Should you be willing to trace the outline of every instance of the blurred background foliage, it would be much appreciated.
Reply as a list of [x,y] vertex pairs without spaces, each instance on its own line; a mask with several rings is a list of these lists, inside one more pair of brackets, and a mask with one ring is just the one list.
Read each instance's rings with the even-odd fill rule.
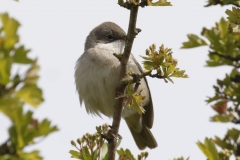
[[233,159],[240,160],[240,132],[239,128],[240,120],[240,55],[240,32],[239,28],[240,22],[240,2],[239,0],[208,0],[208,4],[205,6],[208,7],[214,5],[226,5],[230,4],[233,5],[232,10],[226,9],[227,19],[221,18],[220,21],[215,24],[215,26],[209,29],[203,28],[201,33],[201,37],[194,34],[188,34],[188,41],[183,43],[182,48],[193,48],[201,46],[208,46],[209,50],[208,54],[209,58],[206,62],[206,67],[218,67],[226,65],[232,68],[231,72],[225,74],[225,78],[221,79],[217,79],[216,83],[213,87],[215,91],[215,95],[207,97],[206,102],[211,105],[216,114],[209,119],[213,122],[226,123],[232,123],[236,125],[236,128],[229,129],[226,133],[224,137],[205,138],[204,143],[198,142],[197,144],[201,151],[204,153],[208,160],[226,160]]
[[25,152],[24,148],[37,142],[36,138],[47,137],[49,134],[58,130],[57,126],[53,126],[49,120],[45,119],[41,121],[33,117],[33,111],[24,106],[27,104],[34,108],[38,107],[44,100],[43,98],[42,91],[37,84],[39,78],[38,73],[39,67],[37,63],[37,59],[29,58],[27,54],[31,51],[23,46],[24,45],[19,44],[19,38],[17,31],[20,25],[19,22],[12,18],[11,19],[7,13],[0,14],[0,84],[0,116],[5,116],[11,120],[12,124],[8,129],[9,137],[3,144],[0,144],[0,160],[41,160],[42,158],[37,150],[30,152]]

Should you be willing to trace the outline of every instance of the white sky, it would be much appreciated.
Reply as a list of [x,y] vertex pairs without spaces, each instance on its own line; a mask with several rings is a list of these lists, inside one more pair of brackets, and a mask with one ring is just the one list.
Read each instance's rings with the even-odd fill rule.
[[[74,68],[76,60],[83,52],[85,39],[89,32],[96,26],[105,21],[111,21],[117,23],[127,32],[129,17],[129,11],[117,5],[117,0],[92,1],[62,0],[43,0],[39,1],[21,0],[17,2],[10,0],[0,0],[0,13],[7,12],[21,23],[20,34],[20,42],[33,51],[29,54],[33,57],[38,57],[41,68],[39,85],[43,88],[45,101],[36,111],[35,117],[42,119],[46,117],[59,127],[60,131],[51,135],[36,145],[26,148],[28,150],[39,149],[46,160],[51,160],[56,159],[63,160],[70,159],[69,150],[74,149],[70,144],[70,140],[79,138],[86,132],[95,133],[95,126],[107,123],[111,124],[110,119],[105,117],[102,119],[98,117],[93,117],[87,114],[84,107],[80,107],[74,83]],[[174,79],[175,84],[166,83],[162,80],[148,78],[153,100],[155,111],[155,119],[152,131],[156,138],[158,143],[158,148],[149,151],[149,160],[157,159],[168,160],[181,156],[188,157],[193,160],[206,159],[195,143],[199,140],[203,141],[206,136],[211,137],[217,135],[222,137],[231,125],[214,123],[209,122],[209,117],[214,114],[211,108],[205,102],[206,96],[212,96],[214,92],[212,86],[216,81],[217,78],[221,78],[231,69],[227,67],[210,68],[204,67],[207,56],[208,47],[204,47],[186,50],[180,49],[182,42],[186,41],[188,33],[200,34],[202,27],[211,27],[224,16],[226,8],[231,8],[231,6],[224,8],[217,6],[208,8],[204,8],[205,1],[187,0],[183,1],[175,0],[171,0],[173,7],[152,7],[140,8],[138,16],[137,27],[143,30],[136,38],[132,51],[137,59],[141,61],[139,55],[145,54],[145,49],[154,42],[159,46],[163,43],[165,46],[173,49],[173,56],[178,59],[180,69],[185,69],[190,78],[188,79]],[[136,155],[140,152],[137,148],[124,121],[122,121],[120,132],[123,138],[121,147],[128,148]],[[8,135],[7,130],[11,123],[7,118],[0,114],[0,143],[6,140]]]

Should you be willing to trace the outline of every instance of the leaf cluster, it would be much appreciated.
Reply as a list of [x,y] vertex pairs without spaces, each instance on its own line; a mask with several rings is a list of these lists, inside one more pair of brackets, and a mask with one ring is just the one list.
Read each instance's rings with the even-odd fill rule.
[[197,144],[200,149],[205,155],[208,159],[209,160],[220,160],[219,157],[216,147],[212,139],[205,138],[205,139],[204,143],[201,143],[200,140]]
[[[38,120],[33,117],[33,111],[28,111],[24,109],[24,105],[27,104],[31,105],[32,107],[36,107],[43,102],[42,90],[38,87],[37,82],[39,78],[38,74],[39,67],[37,63],[37,59],[33,59],[28,57],[28,53],[31,52],[23,46],[18,44],[19,38],[17,31],[20,25],[15,19],[11,18],[6,14],[0,14],[0,18],[2,26],[0,26],[0,111],[7,117],[11,120],[12,124],[8,130],[9,135],[9,139],[4,143],[0,145],[0,159],[7,160],[5,159],[11,160],[16,158],[21,159],[43,159],[39,155],[39,151],[25,152],[23,150],[25,147],[36,143],[35,139],[41,137],[45,137],[51,133],[58,130],[56,126],[51,126],[51,122],[49,120],[45,119],[41,121]],[[14,72],[13,66],[18,66],[18,71]],[[20,70],[24,70],[25,72],[19,74]]]
[[84,160],[97,160],[95,159],[108,160],[107,149],[108,148],[104,138],[102,138],[108,134],[108,129],[109,125],[105,124],[104,125],[96,127],[97,132],[93,134],[91,134],[87,133],[80,138],[77,139],[77,144],[76,142],[72,140],[71,143],[78,151],[74,150],[70,150],[71,158],[74,158]]
[[[223,18],[213,27],[211,29],[203,28],[201,35],[208,40],[208,43],[203,39],[193,34],[188,34],[188,41],[183,43],[182,48],[193,48],[201,46],[209,46],[209,52],[208,54],[209,58],[206,63],[208,67],[214,67],[226,65],[233,67],[231,73],[226,74],[225,78],[221,79],[217,79],[217,84],[213,86],[215,91],[215,95],[207,98],[206,102],[212,105],[213,110],[216,111],[216,115],[211,117],[211,121],[216,122],[223,122],[221,123],[231,122],[235,124],[240,124],[240,108],[239,110],[240,102],[240,70],[239,72],[240,64],[240,49],[239,22],[239,9],[233,7],[232,10],[227,10],[226,13],[228,16],[228,21]],[[239,140],[240,132],[237,128],[233,128],[228,130],[224,138],[220,139],[217,135],[213,140],[206,138],[204,143],[199,142],[197,143],[199,147],[209,160],[229,160],[232,154],[235,156],[237,160],[240,159],[240,144]],[[222,3],[222,5],[229,4],[237,3],[239,5],[239,1],[223,0],[218,1],[212,1],[210,2]],[[222,150],[218,153],[215,144],[221,148]]]
[[239,24],[240,26],[240,9],[238,8],[232,7],[232,10],[228,10],[228,8],[225,13],[229,16],[227,17],[230,22],[229,26],[229,30],[232,32],[240,33],[239,29],[240,30]]
[[[159,48],[159,50],[156,50],[156,46],[157,45],[153,44],[146,51],[146,56],[140,56],[144,59],[143,63],[144,69],[145,74],[150,76],[151,77],[161,78],[164,79],[165,83],[169,81],[173,83],[172,77],[179,78],[188,78],[188,75],[185,74],[185,70],[180,70],[177,66],[178,60],[172,57],[172,52],[170,48],[165,48],[162,44]],[[152,75],[152,72],[156,72],[154,73]]]
[[[209,97],[206,101],[208,103],[214,103],[212,107],[218,114],[212,117],[211,120],[217,122],[229,122],[238,123],[239,120],[240,122],[240,112],[239,108],[240,102],[240,91],[239,93],[240,87],[240,74],[235,68],[231,73],[230,75],[226,74],[226,77],[222,80],[217,79],[217,85],[214,85],[213,87],[215,91],[215,95],[213,97]],[[228,103],[232,104],[232,106],[227,106]]]
[[[169,81],[173,83],[172,77],[181,78],[188,78],[188,75],[185,74],[185,70],[180,70],[177,66],[177,59],[176,59],[172,57],[172,53],[170,48],[164,48],[164,44],[160,46],[158,51],[156,50],[156,46],[157,45],[153,44],[146,51],[146,56],[140,56],[144,59],[143,64],[144,68],[144,72],[141,74],[135,74],[131,69],[128,73],[128,76],[121,81],[124,84],[126,84],[126,87],[125,94],[116,98],[116,99],[120,98],[124,98],[123,104],[131,109],[132,109],[140,114],[144,114],[146,112],[145,111],[143,107],[143,101],[146,97],[141,95],[141,91],[137,92],[136,92],[138,87],[140,84],[140,80],[146,76],[149,76],[153,78],[157,78],[164,79],[165,83]],[[118,57],[122,55],[114,55]],[[135,82],[135,86],[131,85]]]
[[[238,68],[240,67],[240,37],[238,33],[233,32],[229,32],[228,27],[230,22],[222,18],[220,22],[216,23],[216,26],[210,29],[204,28],[202,32],[203,36],[209,40],[209,45],[202,39],[195,35],[189,35],[189,41],[183,43],[183,48],[191,48],[206,45],[208,45],[210,49],[208,56],[209,56],[209,60],[207,60],[207,66],[212,67],[220,66],[224,65],[228,65],[233,67],[232,72],[228,75],[222,80],[217,79],[217,85],[214,85],[213,87],[215,91],[215,95],[213,97],[209,97],[206,101],[208,103],[213,103],[212,107],[218,114],[211,117],[211,120],[217,122],[227,122],[240,123],[239,115],[240,116],[239,104],[240,106],[240,97],[239,93],[240,87],[240,73]],[[233,106],[231,107],[227,106],[230,102]]]
[[136,92],[133,86],[134,85],[128,84],[125,91],[125,95],[120,97],[123,98],[124,98],[123,104],[127,107],[130,107],[128,108],[132,109],[140,114],[144,114],[145,113],[145,109],[143,107],[143,101],[145,98],[146,97],[141,95],[141,91],[137,93]]
[[229,129],[226,134],[222,139],[217,136],[215,136],[214,141],[216,145],[220,147],[220,148],[224,150],[222,151],[227,150],[232,152],[228,153],[224,153],[230,156],[228,156],[229,158],[233,153],[236,157],[238,156],[240,151],[239,152],[240,142],[239,138],[240,136],[240,130],[239,130],[235,128],[231,128],[233,129]]
[[[200,142],[201,141],[197,142],[197,144],[200,149],[205,155],[208,159],[209,160],[230,160],[231,156],[236,153],[236,149],[234,152],[234,147],[232,147],[232,144],[230,144],[233,138],[236,144],[237,139],[235,139],[239,137],[239,131],[235,129],[232,129],[227,132],[229,132],[226,137],[222,140],[218,137],[215,137],[214,141],[213,139],[205,138],[205,139],[204,143]],[[218,152],[215,144],[217,144],[222,150]],[[238,156],[236,156],[236,160],[238,160]],[[235,143],[234,145],[236,145]]]
[[[105,143],[105,138],[109,133],[109,126],[108,124],[104,124],[104,125],[96,127],[96,133],[92,134],[87,133],[80,138],[77,139],[76,142],[72,140],[71,143],[77,150],[70,150],[69,153],[71,154],[71,158],[73,158],[83,160],[108,160],[108,145],[106,141]],[[117,150],[117,154],[119,155],[119,160],[136,160],[128,148],[125,150],[121,148],[122,149]],[[138,155],[138,159],[137,160],[144,160],[147,158],[148,154],[147,152],[143,152]],[[120,138],[117,143],[117,148],[120,144],[121,142]]]
[[137,159],[134,157],[129,149],[125,149],[125,150],[122,148],[119,149],[121,150],[117,150],[117,152],[119,156],[118,160],[146,160],[148,156],[148,152],[142,152],[139,154]]
[[122,7],[129,9],[131,9],[131,7],[139,6],[143,7],[148,6],[172,6],[171,2],[169,2],[166,0],[159,0],[156,2],[152,2],[152,0],[128,0],[126,1],[122,0],[118,0],[118,4]]
[[223,18],[221,18],[220,22],[217,22],[215,27],[210,28],[212,29],[203,28],[202,32],[202,36],[206,38],[209,42],[209,44],[205,42],[205,40],[197,36],[198,35],[190,34],[188,36],[189,40],[186,42],[184,42],[182,48],[194,48],[196,47],[208,45],[210,49],[208,56],[209,56],[209,60],[207,60],[207,66],[212,67],[227,65],[232,66],[237,68],[240,67],[240,49],[239,51],[240,43],[240,37],[238,33],[229,33],[229,21],[228,21]]
[[218,4],[222,6],[227,5],[234,5],[239,7],[240,5],[240,0],[208,0],[207,3],[208,4],[204,6],[207,7],[214,5],[218,5]]

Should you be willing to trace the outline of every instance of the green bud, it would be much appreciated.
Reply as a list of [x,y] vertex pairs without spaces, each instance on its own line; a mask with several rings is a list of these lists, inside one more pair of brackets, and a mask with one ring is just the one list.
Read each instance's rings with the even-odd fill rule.
[[149,47],[150,51],[154,50],[153,49],[152,46]]
[[78,138],[77,141],[78,144],[81,144],[82,143],[82,139],[80,138]]
[[140,154],[138,156],[138,160],[142,160],[140,159],[142,158]]
[[152,46],[153,50],[157,49],[156,48],[156,45],[154,43]]
[[161,53],[164,53],[164,46],[163,43],[160,47],[160,49],[159,49]]
[[172,58],[172,62],[173,64],[177,64],[178,62],[178,60],[174,58]]
[[146,49],[146,55],[149,55],[150,51],[149,49]]
[[71,144],[74,146],[76,146],[75,140],[74,142],[72,139]]
[[145,158],[147,158],[149,154],[147,153],[149,152],[145,152]]

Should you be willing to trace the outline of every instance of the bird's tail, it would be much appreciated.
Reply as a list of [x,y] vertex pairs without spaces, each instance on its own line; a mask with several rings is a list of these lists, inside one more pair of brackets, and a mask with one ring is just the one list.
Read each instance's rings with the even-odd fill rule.
[[157,143],[154,137],[149,128],[142,123],[142,129],[139,133],[137,132],[128,125],[129,128],[134,139],[136,144],[140,150],[142,150],[146,148],[146,147],[150,147],[148,148],[152,149],[157,147]]

